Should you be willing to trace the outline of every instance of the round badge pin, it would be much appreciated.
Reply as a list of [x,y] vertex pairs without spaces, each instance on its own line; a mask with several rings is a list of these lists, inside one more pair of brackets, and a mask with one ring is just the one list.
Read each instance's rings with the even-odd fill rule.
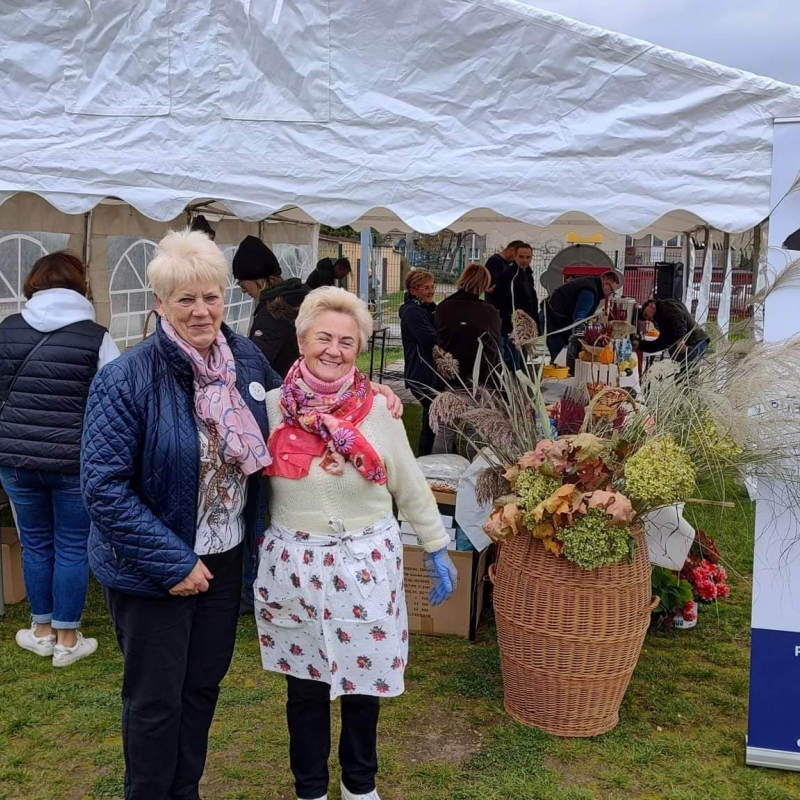
[[263,385],[257,382],[251,382],[248,387],[250,395],[255,400],[260,402],[265,400],[266,396],[266,391]]

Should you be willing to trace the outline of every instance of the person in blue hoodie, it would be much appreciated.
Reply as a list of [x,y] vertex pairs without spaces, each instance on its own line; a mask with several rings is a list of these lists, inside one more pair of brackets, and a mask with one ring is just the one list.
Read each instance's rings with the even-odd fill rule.
[[399,309],[399,315],[404,354],[404,377],[406,386],[420,403],[423,409],[422,424],[418,445],[418,456],[430,455],[433,449],[435,434],[430,425],[429,414],[434,395],[431,388],[435,377],[433,362],[433,348],[436,343],[436,334],[434,323],[436,304],[433,300],[435,289],[434,275],[426,270],[414,269],[408,273],[405,283],[406,292],[404,302]]
[[14,508],[23,550],[23,576],[31,609],[32,625],[16,632],[16,644],[37,656],[50,658],[54,667],[65,667],[96,652],[97,640],[82,636],[80,625],[87,591],[89,571],[87,549],[89,522],[80,489],[80,444],[90,384],[98,370],[120,354],[106,329],[95,322],[95,310],[87,298],[86,269],[78,256],[62,250],[39,258],[25,281],[24,292],[27,300],[20,314],[11,315],[0,323],[0,480]]

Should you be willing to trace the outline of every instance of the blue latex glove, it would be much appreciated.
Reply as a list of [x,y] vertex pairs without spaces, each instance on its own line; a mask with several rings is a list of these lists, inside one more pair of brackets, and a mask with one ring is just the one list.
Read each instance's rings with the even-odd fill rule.
[[424,558],[424,564],[429,577],[432,583],[432,587],[429,593],[429,601],[432,606],[438,605],[449,598],[455,590],[458,582],[458,572],[448,553],[448,549],[444,548],[435,552],[426,554]]

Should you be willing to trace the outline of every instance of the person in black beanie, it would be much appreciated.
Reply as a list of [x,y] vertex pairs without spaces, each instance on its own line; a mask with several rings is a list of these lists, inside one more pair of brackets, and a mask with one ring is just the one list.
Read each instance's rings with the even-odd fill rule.
[[[299,357],[295,325],[300,306],[309,290],[298,278],[282,279],[280,263],[272,250],[257,237],[250,235],[241,242],[234,256],[232,266],[233,274],[241,290],[255,300],[256,305],[249,337],[259,348],[266,357],[271,367],[284,379],[291,366]],[[240,615],[251,615],[254,609],[253,582],[255,578],[253,561],[247,552],[244,559],[243,591],[240,606]]]
[[262,351],[275,371],[283,378],[299,356],[295,327],[295,322],[300,306],[309,290],[298,278],[283,279],[279,262],[271,249],[255,236],[247,236],[240,244],[233,260],[233,274],[241,289],[255,300],[257,304],[249,337]]
[[306,280],[306,285],[311,290],[324,286],[334,286],[349,275],[352,269],[349,259],[343,257],[334,261],[330,258],[324,258],[319,261],[314,269]]

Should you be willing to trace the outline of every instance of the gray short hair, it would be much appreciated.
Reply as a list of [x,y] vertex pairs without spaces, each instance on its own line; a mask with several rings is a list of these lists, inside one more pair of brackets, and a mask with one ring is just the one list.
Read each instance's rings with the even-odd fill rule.
[[205,234],[198,231],[187,230],[171,231],[158,243],[155,255],[147,266],[147,276],[155,294],[162,299],[167,299],[180,287],[194,284],[213,283],[218,285],[224,294],[227,285],[230,268],[220,248]]
[[365,302],[353,294],[344,289],[331,286],[325,286],[314,290],[307,295],[300,308],[295,324],[298,339],[302,340],[306,337],[316,318],[320,314],[326,312],[336,312],[349,315],[356,323],[359,331],[360,345],[360,350],[365,350],[373,332],[373,321]]

